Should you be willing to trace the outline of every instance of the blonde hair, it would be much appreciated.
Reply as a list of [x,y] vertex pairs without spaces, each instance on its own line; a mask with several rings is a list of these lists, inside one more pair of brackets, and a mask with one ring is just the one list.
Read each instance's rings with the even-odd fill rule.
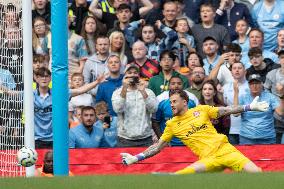
[[35,32],[35,28],[34,26],[37,21],[42,21],[45,25],[46,30],[45,32],[45,36],[47,36],[49,32],[49,27],[46,22],[45,19],[44,19],[41,17],[37,17],[33,20],[32,31],[32,43],[33,49],[35,49],[40,46],[41,46],[41,44],[39,38]]
[[[126,43],[124,34],[122,32],[118,31],[114,31],[114,33],[113,31],[109,37],[110,42],[110,46],[109,51],[111,53],[117,53],[119,56],[122,63],[125,57],[126,59],[125,52],[125,43]],[[119,52],[112,52],[111,47],[112,49],[112,45],[113,39],[114,37],[118,37],[116,36],[122,36],[123,40],[123,44]]]

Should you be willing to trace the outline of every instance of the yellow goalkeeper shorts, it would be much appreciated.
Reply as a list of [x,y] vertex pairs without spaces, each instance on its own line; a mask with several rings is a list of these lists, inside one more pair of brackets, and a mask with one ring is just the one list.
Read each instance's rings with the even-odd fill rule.
[[220,171],[226,169],[224,168],[229,168],[235,171],[242,171],[246,163],[248,163],[250,160],[246,157],[232,145],[228,143],[225,143],[220,147],[216,153],[208,157],[200,159],[200,160],[196,161],[202,163],[206,166],[206,171],[211,172]]

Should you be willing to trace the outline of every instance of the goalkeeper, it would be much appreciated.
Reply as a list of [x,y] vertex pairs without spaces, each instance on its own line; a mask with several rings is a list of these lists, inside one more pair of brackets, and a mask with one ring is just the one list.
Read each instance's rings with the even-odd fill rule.
[[129,165],[153,156],[159,153],[171,140],[173,136],[178,138],[199,157],[199,160],[185,168],[174,173],[177,174],[186,174],[200,172],[207,172],[220,171],[225,168],[229,168],[235,171],[257,172],[261,172],[261,168],[257,167],[253,162],[246,157],[233,146],[229,143],[227,138],[225,135],[217,133],[213,125],[211,124],[210,119],[215,119],[224,115],[240,113],[246,111],[267,111],[269,107],[268,103],[264,101],[262,102],[258,102],[258,97],[255,98],[251,104],[243,106],[214,107],[206,105],[200,105],[189,110],[187,106],[189,100],[187,94],[182,90],[180,91],[171,91],[170,96],[171,106],[174,117],[166,123],[166,127],[163,134],[157,143],[152,145],[143,152],[134,156],[127,153],[121,153],[123,164]]

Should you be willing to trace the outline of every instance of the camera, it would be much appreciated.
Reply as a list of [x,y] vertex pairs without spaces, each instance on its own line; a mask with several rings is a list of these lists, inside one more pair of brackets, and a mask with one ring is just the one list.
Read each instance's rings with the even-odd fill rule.
[[139,77],[132,77],[132,81],[130,83],[133,85],[137,84],[138,82],[139,84]]

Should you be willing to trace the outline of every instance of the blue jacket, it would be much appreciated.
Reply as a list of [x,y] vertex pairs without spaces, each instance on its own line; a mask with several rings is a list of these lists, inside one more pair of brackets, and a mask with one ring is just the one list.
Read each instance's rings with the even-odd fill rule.
[[106,82],[101,83],[98,88],[98,90],[96,96],[96,103],[101,102],[99,101],[104,101],[108,104],[109,112],[111,116],[116,116],[118,115],[114,112],[111,99],[112,97],[113,92],[117,89],[122,86],[122,83],[123,75],[120,75],[119,78],[115,78],[115,79],[109,77]]

